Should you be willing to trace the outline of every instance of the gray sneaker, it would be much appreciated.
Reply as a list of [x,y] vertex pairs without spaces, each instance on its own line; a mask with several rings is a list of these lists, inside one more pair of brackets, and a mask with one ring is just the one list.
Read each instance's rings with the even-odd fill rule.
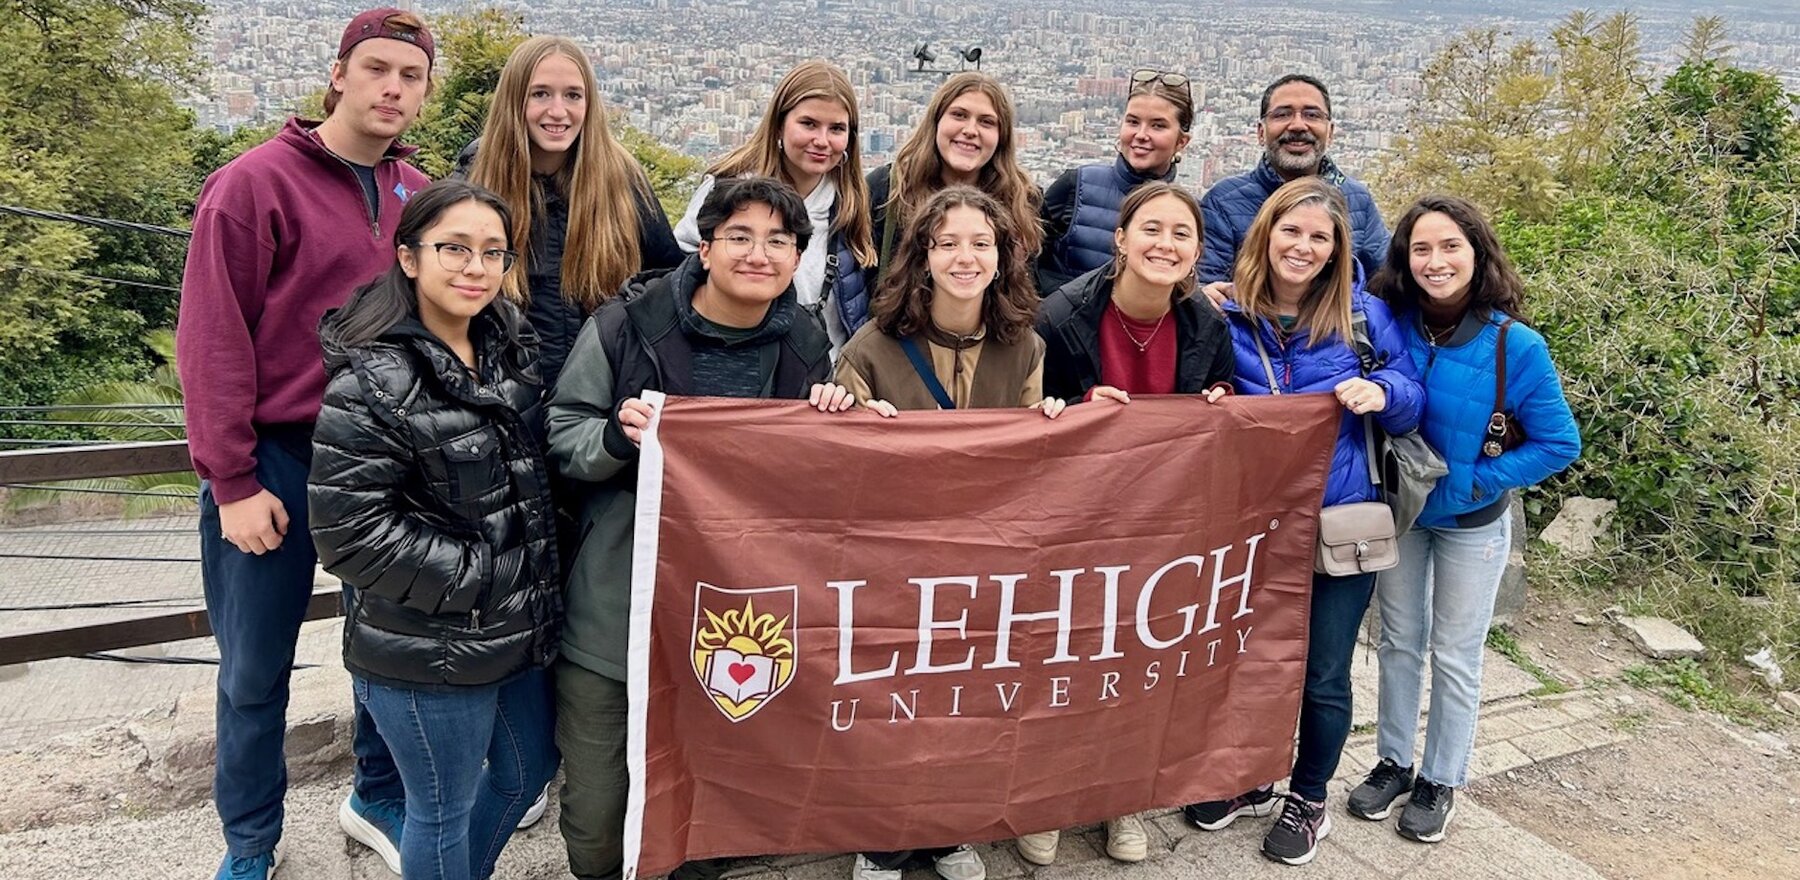
[[1404,808],[1398,823],[1397,831],[1400,836],[1423,843],[1435,843],[1443,840],[1449,823],[1454,814],[1454,789],[1431,781],[1419,776],[1414,786],[1408,803]]
[[1384,820],[1389,816],[1396,800],[1411,789],[1414,783],[1414,773],[1411,767],[1401,768],[1392,759],[1384,758],[1350,794],[1347,805],[1347,812],[1356,817],[1372,821]]

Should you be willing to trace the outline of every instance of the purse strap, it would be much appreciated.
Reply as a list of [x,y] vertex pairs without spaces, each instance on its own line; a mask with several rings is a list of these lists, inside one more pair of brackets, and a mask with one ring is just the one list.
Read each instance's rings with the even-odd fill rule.
[[1503,450],[1502,445],[1507,429],[1508,418],[1505,412],[1505,399],[1507,383],[1507,358],[1506,339],[1509,328],[1515,321],[1510,317],[1500,325],[1496,347],[1496,382],[1494,403],[1488,424],[1483,449],[1490,457],[1497,457],[1501,452],[1489,450]]
[[937,377],[929,362],[911,337],[900,338],[900,344],[915,370],[941,409],[948,410],[956,409],[954,402]]
[[1259,319],[1252,317],[1251,322],[1251,334],[1267,378],[1271,395],[1278,395],[1282,393],[1268,354],[1263,344],[1258,323]]
[[[1351,346],[1358,358],[1362,378],[1366,379],[1378,366],[1375,360],[1374,348],[1369,332],[1366,312],[1356,310],[1353,314],[1351,341]],[[1363,419],[1367,462],[1371,483],[1379,490],[1383,485],[1375,438],[1375,426],[1372,414],[1364,414]]]

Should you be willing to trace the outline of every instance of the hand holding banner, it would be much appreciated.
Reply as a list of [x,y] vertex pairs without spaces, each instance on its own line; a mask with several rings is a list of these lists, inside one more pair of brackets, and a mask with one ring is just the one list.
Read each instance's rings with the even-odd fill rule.
[[1237,793],[1287,774],[1302,684],[1315,528],[1340,410],[1325,394],[1272,397],[1137,397],[1130,405],[1076,405],[1054,421],[1016,410],[824,415],[801,403],[667,399],[643,442],[633,576],[626,876],[661,874],[694,857],[822,851],[890,850],[997,839]]

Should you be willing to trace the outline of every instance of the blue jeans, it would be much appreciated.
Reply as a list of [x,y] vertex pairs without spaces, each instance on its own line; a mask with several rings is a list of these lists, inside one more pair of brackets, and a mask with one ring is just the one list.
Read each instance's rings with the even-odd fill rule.
[[[290,677],[300,627],[311,596],[317,555],[307,525],[306,482],[309,464],[283,444],[264,437],[256,446],[257,480],[283,503],[291,522],[279,549],[260,556],[244,553],[222,538],[219,510],[208,484],[201,488],[199,530],[203,585],[208,619],[219,649],[216,706],[216,754],[214,799],[231,856],[258,856],[272,851],[281,836],[287,774],[283,750]],[[359,706],[356,720],[357,790],[368,801],[403,797],[398,774]]]
[[1314,574],[1311,604],[1311,616],[1304,686],[1300,716],[1297,756],[1289,785],[1290,791],[1310,801],[1324,801],[1328,783],[1335,773],[1352,726],[1351,664],[1357,635],[1374,588],[1375,574],[1365,574],[1343,577]]
[[492,874],[497,859],[524,814],[556,772],[560,758],[554,742],[553,698],[548,674],[534,668],[504,684],[430,691],[392,686],[354,676],[352,685],[391,749],[406,789],[406,809],[400,849],[402,873],[407,880],[484,880]]
[[1427,648],[1431,659],[1431,695],[1421,776],[1452,788],[1466,784],[1479,707],[1485,641],[1511,545],[1510,512],[1494,522],[1471,528],[1414,528],[1400,538],[1398,566],[1381,573],[1377,592],[1382,622],[1379,656],[1378,755],[1404,766],[1412,765]]

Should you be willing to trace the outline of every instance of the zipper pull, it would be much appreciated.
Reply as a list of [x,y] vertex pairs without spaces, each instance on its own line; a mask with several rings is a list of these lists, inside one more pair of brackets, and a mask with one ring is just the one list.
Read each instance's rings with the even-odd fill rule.
[[479,609],[471,610],[471,629],[480,629],[480,613]]
[[381,240],[382,236],[378,221],[371,221],[371,231],[375,240]]

